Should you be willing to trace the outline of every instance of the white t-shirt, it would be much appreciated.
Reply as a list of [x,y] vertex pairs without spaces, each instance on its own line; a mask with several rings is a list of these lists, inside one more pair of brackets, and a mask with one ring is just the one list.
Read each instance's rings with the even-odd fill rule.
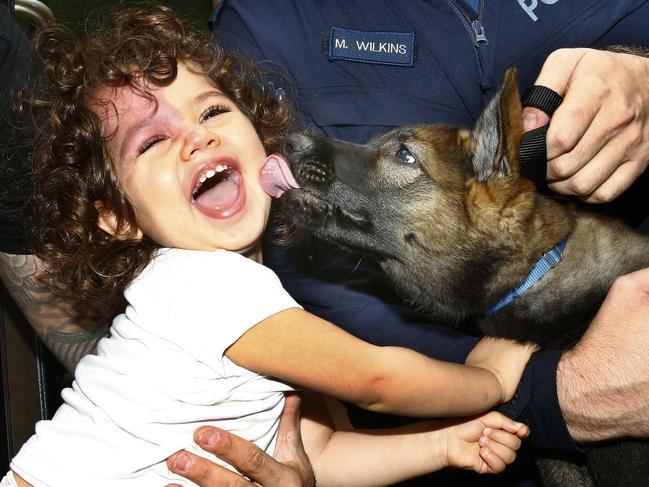
[[193,441],[193,431],[201,425],[216,425],[254,442],[271,453],[283,404],[283,393],[292,389],[288,385],[237,366],[224,355],[225,350],[250,328],[275,313],[298,306],[282,287],[276,275],[269,269],[235,253],[222,250],[211,252],[163,249],[125,291],[128,309],[114,320],[110,337],[100,341],[97,354],[84,357],[76,368],[74,385],[62,392],[64,403],[51,421],[37,422],[36,432],[12,461],[11,468],[35,486],[67,487],[116,486],[161,487],[172,481],[184,485],[194,484],[169,472],[164,459],[183,448],[209,458]]

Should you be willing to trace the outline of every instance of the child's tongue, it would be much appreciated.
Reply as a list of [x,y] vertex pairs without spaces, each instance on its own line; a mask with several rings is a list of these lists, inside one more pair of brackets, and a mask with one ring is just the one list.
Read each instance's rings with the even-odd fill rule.
[[219,211],[224,211],[232,207],[237,200],[239,193],[239,189],[238,185],[227,179],[220,182],[210,189],[199,195],[196,199],[196,203],[201,207],[208,209]]
[[277,154],[273,154],[268,156],[260,172],[260,176],[261,184],[265,192],[271,196],[278,198],[286,191],[292,188],[300,188],[291,172],[285,159],[281,156]]

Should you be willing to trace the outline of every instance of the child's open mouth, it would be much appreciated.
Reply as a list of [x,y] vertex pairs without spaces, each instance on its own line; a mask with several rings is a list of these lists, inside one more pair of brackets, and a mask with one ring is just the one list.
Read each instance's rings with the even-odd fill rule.
[[227,161],[221,161],[217,163],[205,166],[199,174],[194,186],[191,201],[201,212],[212,218],[227,218],[238,212],[243,207],[245,200],[245,192],[242,184],[243,180],[241,175],[234,163]]

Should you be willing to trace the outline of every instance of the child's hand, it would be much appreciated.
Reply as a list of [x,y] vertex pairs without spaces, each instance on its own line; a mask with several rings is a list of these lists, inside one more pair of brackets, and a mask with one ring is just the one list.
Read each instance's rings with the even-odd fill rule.
[[465,361],[466,365],[484,368],[492,372],[502,387],[501,403],[508,401],[513,397],[525,367],[532,353],[538,349],[536,345],[529,343],[524,344],[507,339],[491,337],[484,337],[472,350]]
[[473,470],[478,473],[500,473],[516,459],[516,451],[521,445],[521,440],[529,436],[530,432],[529,426],[516,422],[497,412],[489,412],[474,419],[447,427],[446,446],[446,465],[453,467]]

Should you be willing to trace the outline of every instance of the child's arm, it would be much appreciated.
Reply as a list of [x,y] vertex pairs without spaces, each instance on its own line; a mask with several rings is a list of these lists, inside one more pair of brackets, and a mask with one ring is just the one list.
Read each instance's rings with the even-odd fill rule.
[[226,355],[238,365],[260,373],[276,377],[305,388],[315,390],[373,411],[423,417],[475,414],[511,398],[527,361],[533,349],[510,341],[501,340],[495,344],[492,362],[482,359],[480,368],[438,361],[404,348],[372,346],[328,322],[295,307],[273,315],[249,330],[226,351]]
[[521,439],[529,435],[529,428],[498,413],[488,413],[467,421],[422,422],[404,427],[383,430],[353,431],[334,431],[318,398],[305,392],[303,404],[302,433],[315,476],[319,487],[353,485],[357,487],[387,485],[392,485],[403,480],[433,472],[449,466],[472,470],[481,473],[498,473],[515,460],[517,450],[521,444]]

